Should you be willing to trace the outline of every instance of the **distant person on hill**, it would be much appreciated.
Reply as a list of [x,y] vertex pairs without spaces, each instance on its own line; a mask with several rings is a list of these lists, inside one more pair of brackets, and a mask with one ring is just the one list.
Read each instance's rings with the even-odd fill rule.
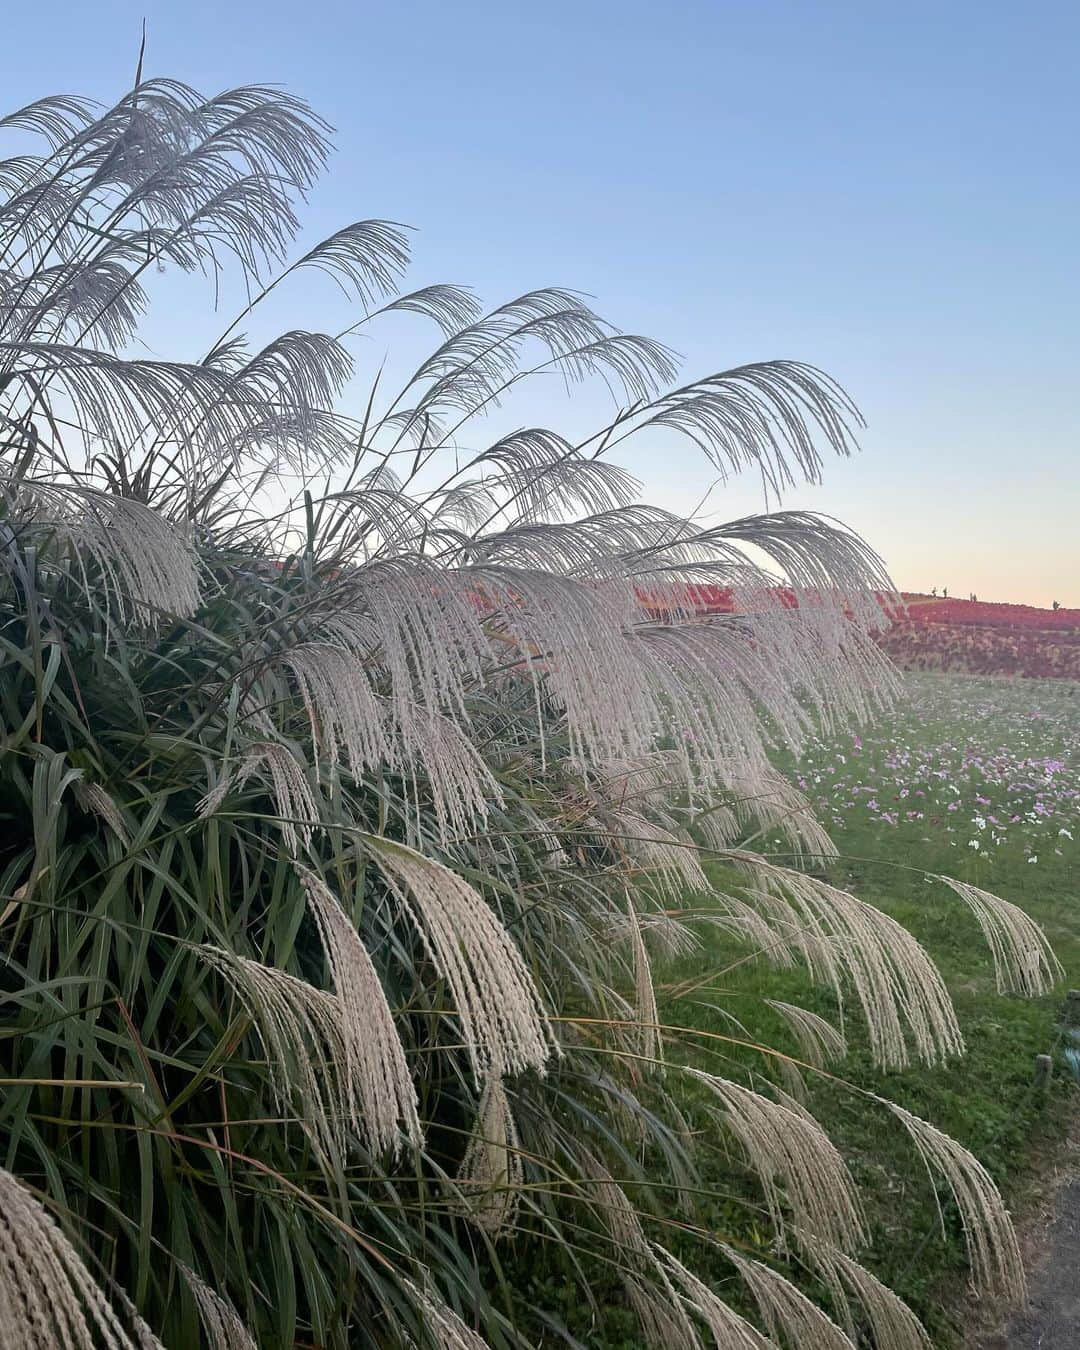
[[932,589],[931,595],[936,598],[937,596],[937,588],[935,585]]
[[1060,604],[1056,599],[1052,603],[1052,610],[1056,611],[1060,608]]
[[947,587],[942,587],[942,594],[943,598],[948,598],[948,592]]

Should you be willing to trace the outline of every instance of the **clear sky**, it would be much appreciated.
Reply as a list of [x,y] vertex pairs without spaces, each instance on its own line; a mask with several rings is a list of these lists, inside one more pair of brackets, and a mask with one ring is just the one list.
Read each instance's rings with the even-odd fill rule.
[[[628,0],[455,0],[391,3],[261,0],[39,2],[4,14],[4,111],[45,93],[80,92],[111,99],[131,82],[143,14],[149,26],[147,73],[175,75],[208,92],[239,82],[277,82],[306,97],[337,129],[338,153],[308,217],[319,234],[355,218],[377,214],[416,225],[416,279],[468,282],[493,303],[538,284],[580,287],[618,325],[662,339],[683,354],[688,375],[760,358],[797,357],[824,367],[851,391],[870,422],[857,460],[829,463],[824,487],[793,493],[784,504],[830,512],[857,528],[884,554],[900,586],[1007,600],[1080,605],[1080,6],[1075,3],[927,3]],[[632,464],[654,502],[690,510],[708,476],[692,456],[638,453]],[[712,502],[730,516],[761,508],[760,491],[746,481]],[[193,318],[179,305],[168,318],[180,333]],[[291,321],[312,324],[303,307]]]

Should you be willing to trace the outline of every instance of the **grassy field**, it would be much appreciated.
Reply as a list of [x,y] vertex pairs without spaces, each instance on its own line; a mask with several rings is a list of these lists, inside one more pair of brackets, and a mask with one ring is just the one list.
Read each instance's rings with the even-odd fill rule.
[[[1080,690],[1072,684],[911,675],[901,707],[872,727],[818,744],[789,769],[812,797],[842,856],[820,871],[903,922],[935,957],[952,993],[969,1051],[943,1068],[884,1073],[873,1069],[855,1016],[847,1024],[850,1054],[836,1069],[847,1081],[890,1098],[948,1131],[981,1158],[1013,1204],[1061,1131],[1075,1090],[1056,1025],[1066,988],[1080,983]],[[956,1215],[944,1205],[944,1235],[933,1188],[905,1134],[882,1112],[837,1083],[806,1075],[807,1103],[835,1139],[864,1189],[873,1240],[864,1263],[911,1303],[941,1347],[955,1342],[955,1311],[965,1280],[964,1242]],[[761,1000],[782,999],[839,1020],[835,999],[798,971],[777,970],[757,960],[741,962],[729,939],[715,933],[702,950],[657,973],[661,1021],[708,1033],[700,1038],[673,1037],[669,1058],[731,1072],[733,1057],[750,1075],[763,1072],[763,1059],[707,1037],[737,1035],[742,1021],[771,1044],[800,1053],[785,1025]],[[926,871],[944,873],[986,887],[1022,906],[1043,924],[1068,975],[1054,995],[1033,1002],[997,994],[991,960],[970,912],[944,886],[927,880]],[[704,1150],[702,1184],[716,1193],[707,1217],[711,1230],[769,1254],[770,1227],[755,1219],[757,1191],[730,1157]],[[615,1284],[609,1301],[596,1283],[602,1314],[563,1309],[564,1322],[585,1345],[621,1348],[639,1344]],[[668,1075],[671,1092],[684,1095],[689,1128],[708,1140],[708,1113],[672,1070]],[[550,1307],[560,1294],[559,1270],[544,1268],[533,1276],[531,1297]],[[1032,1083],[1036,1054],[1056,1053],[1051,1089],[1038,1093]],[[722,1260],[714,1272],[736,1304],[740,1297]],[[695,1269],[701,1270],[707,1246],[693,1240]]]

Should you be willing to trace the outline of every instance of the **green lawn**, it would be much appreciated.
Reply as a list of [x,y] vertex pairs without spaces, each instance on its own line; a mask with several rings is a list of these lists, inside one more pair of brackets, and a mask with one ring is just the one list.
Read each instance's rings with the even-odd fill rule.
[[[1075,1089],[1056,1024],[1066,988],[1080,982],[1080,687],[1059,684],[913,675],[900,708],[868,729],[823,741],[787,769],[805,785],[842,856],[820,872],[902,921],[934,956],[951,990],[968,1048],[966,1056],[941,1068],[882,1073],[872,1067],[855,1011],[847,1015],[850,1055],[835,1070],[849,1082],[885,1095],[952,1134],[983,1160],[1010,1201],[1022,1202],[1024,1186],[1062,1129]],[[946,1204],[944,1237],[932,1185],[902,1130],[883,1112],[840,1085],[808,1076],[808,1104],[842,1151],[864,1189],[873,1240],[863,1262],[912,1304],[940,1346],[954,1343],[954,1305],[966,1279],[963,1239],[956,1216]],[[838,1020],[836,1000],[798,971],[777,970],[756,959],[736,965],[743,952],[715,931],[700,951],[656,972],[661,1021],[721,1036],[738,1035],[735,1018],[767,1044],[800,1053],[783,1021],[761,1001],[780,998]],[[979,884],[1022,906],[1043,924],[1068,975],[1054,995],[1032,1002],[996,993],[992,963],[973,917],[948,889],[926,879],[926,870]],[[759,1194],[733,1158],[707,1146],[702,1151],[703,1184],[716,1194],[705,1206],[708,1228],[770,1253],[771,1230],[755,1208]],[[585,1345],[614,1348],[639,1344],[634,1324],[615,1285],[599,1326],[568,1308],[561,1315]],[[731,1072],[733,1058],[750,1074],[770,1072],[766,1058],[707,1038],[673,1037],[668,1058]],[[672,1068],[667,1083],[706,1146],[713,1132],[699,1095]],[[562,1288],[558,1270],[541,1267],[529,1287],[529,1297],[549,1307]],[[1046,1093],[1032,1090],[1035,1056],[1049,1050],[1055,1053],[1054,1081]],[[710,1265],[707,1245],[688,1238],[684,1250],[699,1272]],[[712,1275],[741,1303],[729,1267],[718,1257]],[[673,995],[689,982],[700,985],[692,994]]]

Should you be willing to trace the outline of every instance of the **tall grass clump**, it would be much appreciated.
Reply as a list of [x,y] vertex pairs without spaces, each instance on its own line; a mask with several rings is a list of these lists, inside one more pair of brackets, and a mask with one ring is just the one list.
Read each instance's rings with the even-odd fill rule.
[[[679,384],[667,349],[610,327],[573,291],[540,288],[486,311],[456,285],[402,286],[408,235],[396,223],[365,219],[295,251],[297,209],[328,158],[327,127],[296,97],[262,86],[206,97],[173,80],[142,80],[112,108],[55,96],[4,119],[13,154],[0,163],[0,1007],[0,1336],[5,1346],[520,1346],[558,1319],[541,1307],[522,1317],[505,1263],[553,1244],[589,1294],[589,1271],[609,1271],[650,1345],[848,1345],[868,1327],[882,1347],[919,1346],[920,1325],[855,1259],[866,1232],[846,1161],[790,1091],[794,1063],[745,1036],[762,1065],[750,1083],[719,1054],[691,1064],[658,1015],[651,965],[695,939],[677,911],[685,894],[741,951],[808,968],[868,1030],[880,1064],[936,1063],[963,1049],[949,997],[924,950],[891,919],[808,871],[760,858],[752,841],[767,827],[816,856],[828,842],[767,756],[821,723],[866,715],[890,695],[890,674],[871,639],[887,579],[876,555],[834,521],[783,511],[706,527],[644,504],[617,451],[690,441],[719,474],[750,468],[773,490],[820,476],[823,452],[850,453],[857,411],[829,377],[795,361],[762,362]],[[867,1095],[885,1127],[904,1128],[962,1210],[977,1272],[1015,1293],[1022,1278],[1009,1222],[989,1175],[933,1126]],[[758,1185],[755,1216],[776,1238],[768,1262],[695,1224],[695,1149],[720,1146]],[[524,425],[483,435],[518,384],[545,376],[607,382],[617,411],[594,435]],[[238,291],[240,312],[206,351],[176,362],[139,343],[140,321],[157,286],[175,307]],[[1052,970],[1037,929],[979,892],[977,910],[1003,967],[1034,993]],[[254,346],[242,334],[329,280],[352,306],[337,337],[299,324]],[[434,351],[397,377],[372,340],[402,317],[435,328]],[[840,1028],[785,1004],[812,1071],[845,1046]],[[701,619],[686,604],[691,582],[734,586],[741,612]],[[817,1273],[828,1313],[785,1278],[789,1259]],[[694,1273],[695,1243],[728,1266],[720,1288]],[[690,1099],[710,1128],[691,1131],[678,1105]]]

